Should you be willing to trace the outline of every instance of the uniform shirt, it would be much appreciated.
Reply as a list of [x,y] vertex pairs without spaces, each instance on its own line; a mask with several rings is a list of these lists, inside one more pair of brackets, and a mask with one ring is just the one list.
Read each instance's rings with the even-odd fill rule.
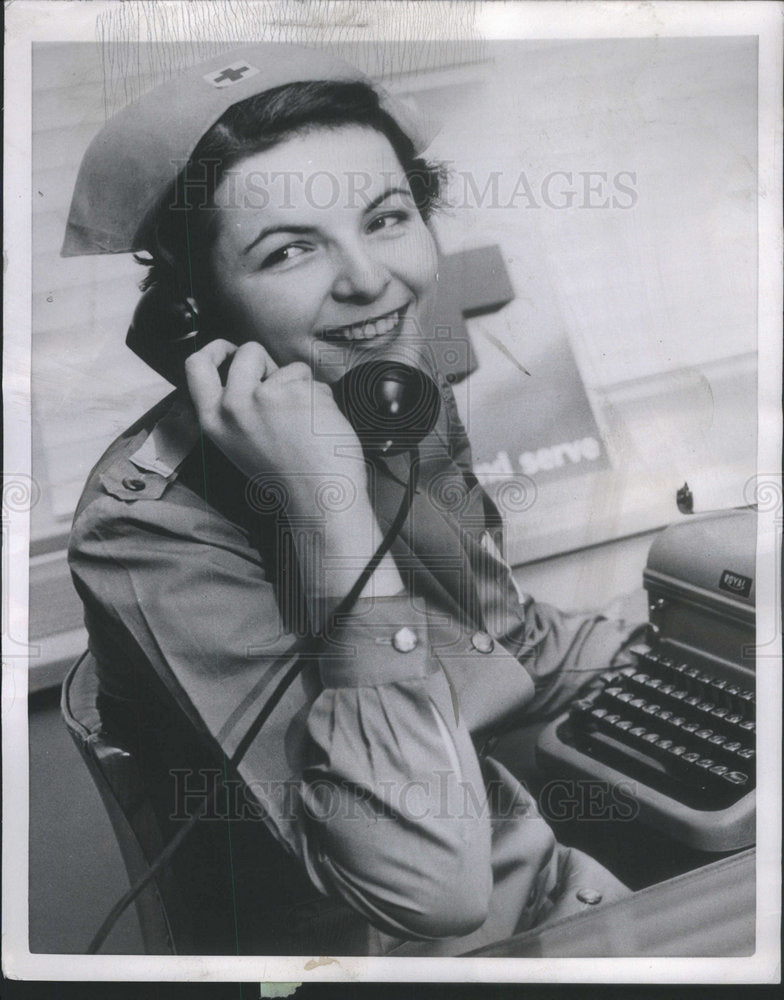
[[[599,616],[569,616],[520,594],[498,551],[497,512],[471,472],[469,446],[446,382],[438,425],[422,443],[420,478],[408,518],[392,549],[407,590],[403,596],[360,599],[333,632],[323,654],[306,664],[236,767],[260,807],[266,827],[296,860],[320,893],[344,901],[363,918],[364,938],[350,946],[371,953],[457,955],[541,922],[562,894],[577,853],[561,850],[525,788],[495,760],[478,757],[474,742],[505,724],[554,712],[593,674],[608,667],[628,634]],[[284,654],[297,632],[307,628],[301,584],[302,538],[294,558],[294,535],[317,538],[312,524],[289,524],[269,481],[247,480],[201,435],[189,402],[175,392],[111,445],[89,480],[75,516],[69,557],[106,697],[131,702],[138,672],[150,667],[201,737],[230,759],[288,664]],[[375,465],[369,487],[382,533],[387,530],[402,499],[409,471],[405,455]],[[588,863],[608,900],[624,890],[608,873]],[[325,504],[351,503],[351,484],[336,482]]]

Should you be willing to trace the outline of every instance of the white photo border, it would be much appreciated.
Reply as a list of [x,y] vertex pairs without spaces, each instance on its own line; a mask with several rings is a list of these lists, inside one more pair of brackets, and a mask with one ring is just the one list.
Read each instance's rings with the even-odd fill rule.
[[[19,638],[27,635],[29,509],[23,491],[32,489],[30,392],[31,282],[31,44],[38,41],[95,41],[97,17],[118,3],[80,0],[17,0],[7,8],[6,54],[5,199],[4,401],[6,436],[3,496],[4,588],[2,725],[3,729],[3,970],[9,978],[45,980],[349,981],[585,983],[758,983],[779,981],[781,671],[771,670],[765,697],[759,700],[758,723],[761,744],[769,751],[758,782],[757,909],[757,952],[748,958],[538,959],[425,958],[145,956],[34,954],[28,948],[28,754],[27,671]],[[781,469],[781,379],[782,247],[780,234],[782,162],[781,79],[782,75],[781,4],[762,2],[676,2],[646,3],[464,3],[480,38],[587,38],[757,35],[759,39],[759,429],[758,444],[759,496],[766,483],[776,502],[763,505],[758,553],[758,593],[768,595],[757,607],[759,633],[777,636],[775,654],[780,657],[778,562],[783,511]],[[407,8],[419,8],[411,23],[422,25],[422,4],[410,3],[312,3],[313,11],[362,9],[367,26],[346,28],[359,39],[400,37],[405,31]],[[449,31],[449,19],[427,22],[434,39]]]

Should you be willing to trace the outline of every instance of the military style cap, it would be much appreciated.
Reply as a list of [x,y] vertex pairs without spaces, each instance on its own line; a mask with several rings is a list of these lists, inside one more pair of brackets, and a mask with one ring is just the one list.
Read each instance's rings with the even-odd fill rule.
[[190,156],[203,134],[233,105],[253,95],[289,83],[314,80],[362,81],[371,85],[379,95],[381,106],[393,117],[421,153],[432,138],[420,117],[384,91],[357,69],[321,50],[271,43],[266,43],[227,52],[194,66],[145,95],[113,116],[93,140],[84,155],[76,181],[61,255],[66,256],[131,252],[141,249],[139,241],[143,225]]

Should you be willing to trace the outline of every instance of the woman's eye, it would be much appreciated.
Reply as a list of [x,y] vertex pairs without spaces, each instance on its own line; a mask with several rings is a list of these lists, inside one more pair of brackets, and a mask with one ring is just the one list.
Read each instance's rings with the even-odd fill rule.
[[279,264],[286,263],[299,257],[307,252],[307,248],[296,244],[291,244],[280,248],[269,254],[262,262],[261,267],[266,268]]
[[403,211],[397,211],[383,214],[374,218],[368,225],[368,232],[375,232],[390,229],[406,221],[408,217],[408,213]]

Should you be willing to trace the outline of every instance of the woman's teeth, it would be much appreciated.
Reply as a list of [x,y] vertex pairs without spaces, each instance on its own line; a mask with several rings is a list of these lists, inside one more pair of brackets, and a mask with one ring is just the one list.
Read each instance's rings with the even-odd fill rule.
[[349,327],[344,327],[327,331],[327,337],[331,339],[360,340],[368,340],[389,333],[400,321],[402,310],[401,310],[373,322],[366,322],[360,325],[353,325]]

